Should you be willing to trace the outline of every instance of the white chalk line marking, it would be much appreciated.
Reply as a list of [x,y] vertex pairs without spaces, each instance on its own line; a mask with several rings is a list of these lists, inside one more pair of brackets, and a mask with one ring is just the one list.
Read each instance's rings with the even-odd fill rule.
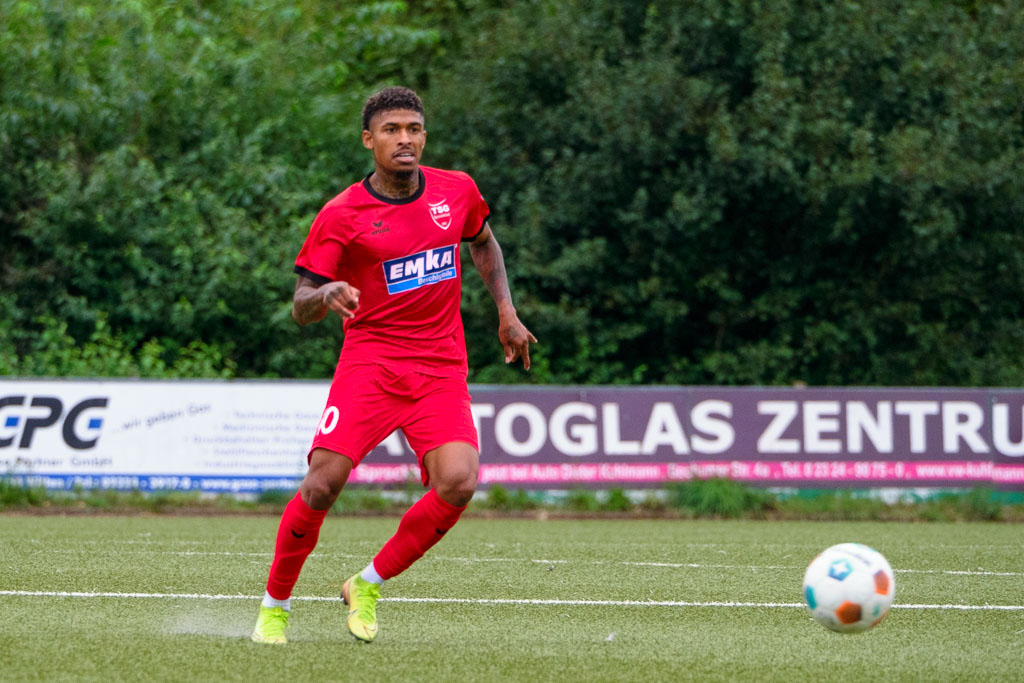
[[[753,571],[762,570],[784,570],[805,569],[805,567],[793,565],[737,565],[715,564],[677,563],[649,562],[621,562],[617,564],[633,566],[643,566],[673,568],[726,569],[749,569]],[[894,569],[894,573],[917,574],[934,574],[980,576],[1024,576],[1024,572],[1008,572],[977,570],[935,570],[913,569]]]
[[[758,571],[763,570],[777,570],[781,571],[804,570],[806,566],[792,565],[747,565],[716,563],[683,563],[626,561],[612,562],[597,560],[582,561],[576,560],[530,558],[496,558],[433,556],[426,556],[427,561],[444,561],[468,563],[507,563],[526,562],[551,565],[568,564],[578,564],[645,567],[676,569],[714,569]],[[214,551],[139,550],[134,552],[141,554],[169,555],[186,557],[201,556],[250,557],[273,558],[273,553],[265,552]],[[976,570],[953,570],[903,569],[893,568],[896,574],[928,574],[974,576],[1024,577],[1024,572]],[[324,553],[313,552],[309,559],[364,559],[366,555],[328,552]],[[62,549],[47,549],[40,552],[60,554],[79,554],[78,551]],[[125,551],[119,551],[115,554],[123,555]]]
[[[151,533],[139,534],[143,539],[100,540],[94,539],[75,539],[74,543],[81,545],[100,545],[104,547],[109,547],[115,545],[141,545],[159,547],[170,545],[202,545],[207,542],[200,540],[164,540],[158,541],[150,540]],[[960,550],[988,549],[1003,550],[1019,550],[1024,549],[1024,543],[1006,544],[949,544],[935,543],[928,546],[932,548]],[[750,545],[744,542],[724,543],[707,543],[686,542],[682,543],[673,543],[676,547],[717,549],[729,547],[742,548]],[[783,543],[759,543],[757,547],[766,548],[802,549],[809,548],[813,551],[821,550],[818,545]],[[25,543],[43,546],[48,546],[50,542],[37,539],[24,539]],[[358,541],[363,544],[374,545],[373,541]]]
[[[767,608],[805,608],[804,603],[784,602],[683,601],[580,600],[564,599],[506,599],[468,598],[390,597],[380,598],[382,602],[420,604],[520,605],[539,606],[601,606],[624,607],[712,607]],[[0,590],[0,596],[19,597],[162,599],[225,600],[244,600],[259,601],[263,596],[236,594],[160,593],[126,592],[35,591]],[[894,609],[984,611],[1024,611],[1024,605],[901,604],[893,604]],[[342,602],[341,597],[303,596],[294,596],[292,600],[318,602]]]

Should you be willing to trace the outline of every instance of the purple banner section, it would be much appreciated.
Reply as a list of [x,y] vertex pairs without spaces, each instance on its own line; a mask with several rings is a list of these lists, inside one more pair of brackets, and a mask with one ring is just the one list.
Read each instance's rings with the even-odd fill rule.
[[[815,487],[988,487],[1024,491],[1024,390],[991,389],[789,388],[785,389],[688,387],[561,388],[472,386],[473,410],[481,445],[480,483],[521,488],[659,486],[666,482],[721,476],[760,486]],[[407,443],[396,435],[374,450],[350,481],[383,484],[395,483],[416,476]]]

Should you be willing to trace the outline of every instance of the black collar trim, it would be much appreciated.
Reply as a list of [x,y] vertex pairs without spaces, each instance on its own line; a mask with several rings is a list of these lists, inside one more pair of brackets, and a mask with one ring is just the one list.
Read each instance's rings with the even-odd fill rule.
[[389,197],[381,194],[374,190],[369,179],[372,174],[372,172],[365,177],[363,181],[363,185],[366,190],[371,196],[380,201],[392,205],[405,205],[413,202],[422,196],[425,191],[425,176],[422,169],[418,169],[418,173],[419,185],[417,190],[412,196],[400,198]]

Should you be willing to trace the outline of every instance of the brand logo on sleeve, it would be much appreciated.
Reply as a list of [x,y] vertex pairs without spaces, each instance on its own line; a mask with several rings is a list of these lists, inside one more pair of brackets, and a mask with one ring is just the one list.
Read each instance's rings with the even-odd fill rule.
[[430,215],[435,224],[446,231],[451,225],[451,210],[449,205],[445,199],[442,199],[434,203],[428,203]]
[[383,267],[388,293],[393,294],[409,291],[427,285],[457,277],[455,261],[457,244],[431,249],[384,262]]

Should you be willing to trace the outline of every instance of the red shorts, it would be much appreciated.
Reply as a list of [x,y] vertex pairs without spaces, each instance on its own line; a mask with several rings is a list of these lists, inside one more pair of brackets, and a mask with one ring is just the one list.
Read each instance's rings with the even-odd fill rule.
[[357,467],[367,454],[396,429],[401,429],[417,457],[424,485],[428,484],[428,475],[422,459],[426,453],[449,442],[458,441],[467,443],[479,450],[477,433],[470,408],[470,396],[465,380],[457,377],[436,377],[413,371],[394,371],[384,366],[367,363],[341,363],[337,367],[325,409],[310,449],[325,448],[349,458]]

